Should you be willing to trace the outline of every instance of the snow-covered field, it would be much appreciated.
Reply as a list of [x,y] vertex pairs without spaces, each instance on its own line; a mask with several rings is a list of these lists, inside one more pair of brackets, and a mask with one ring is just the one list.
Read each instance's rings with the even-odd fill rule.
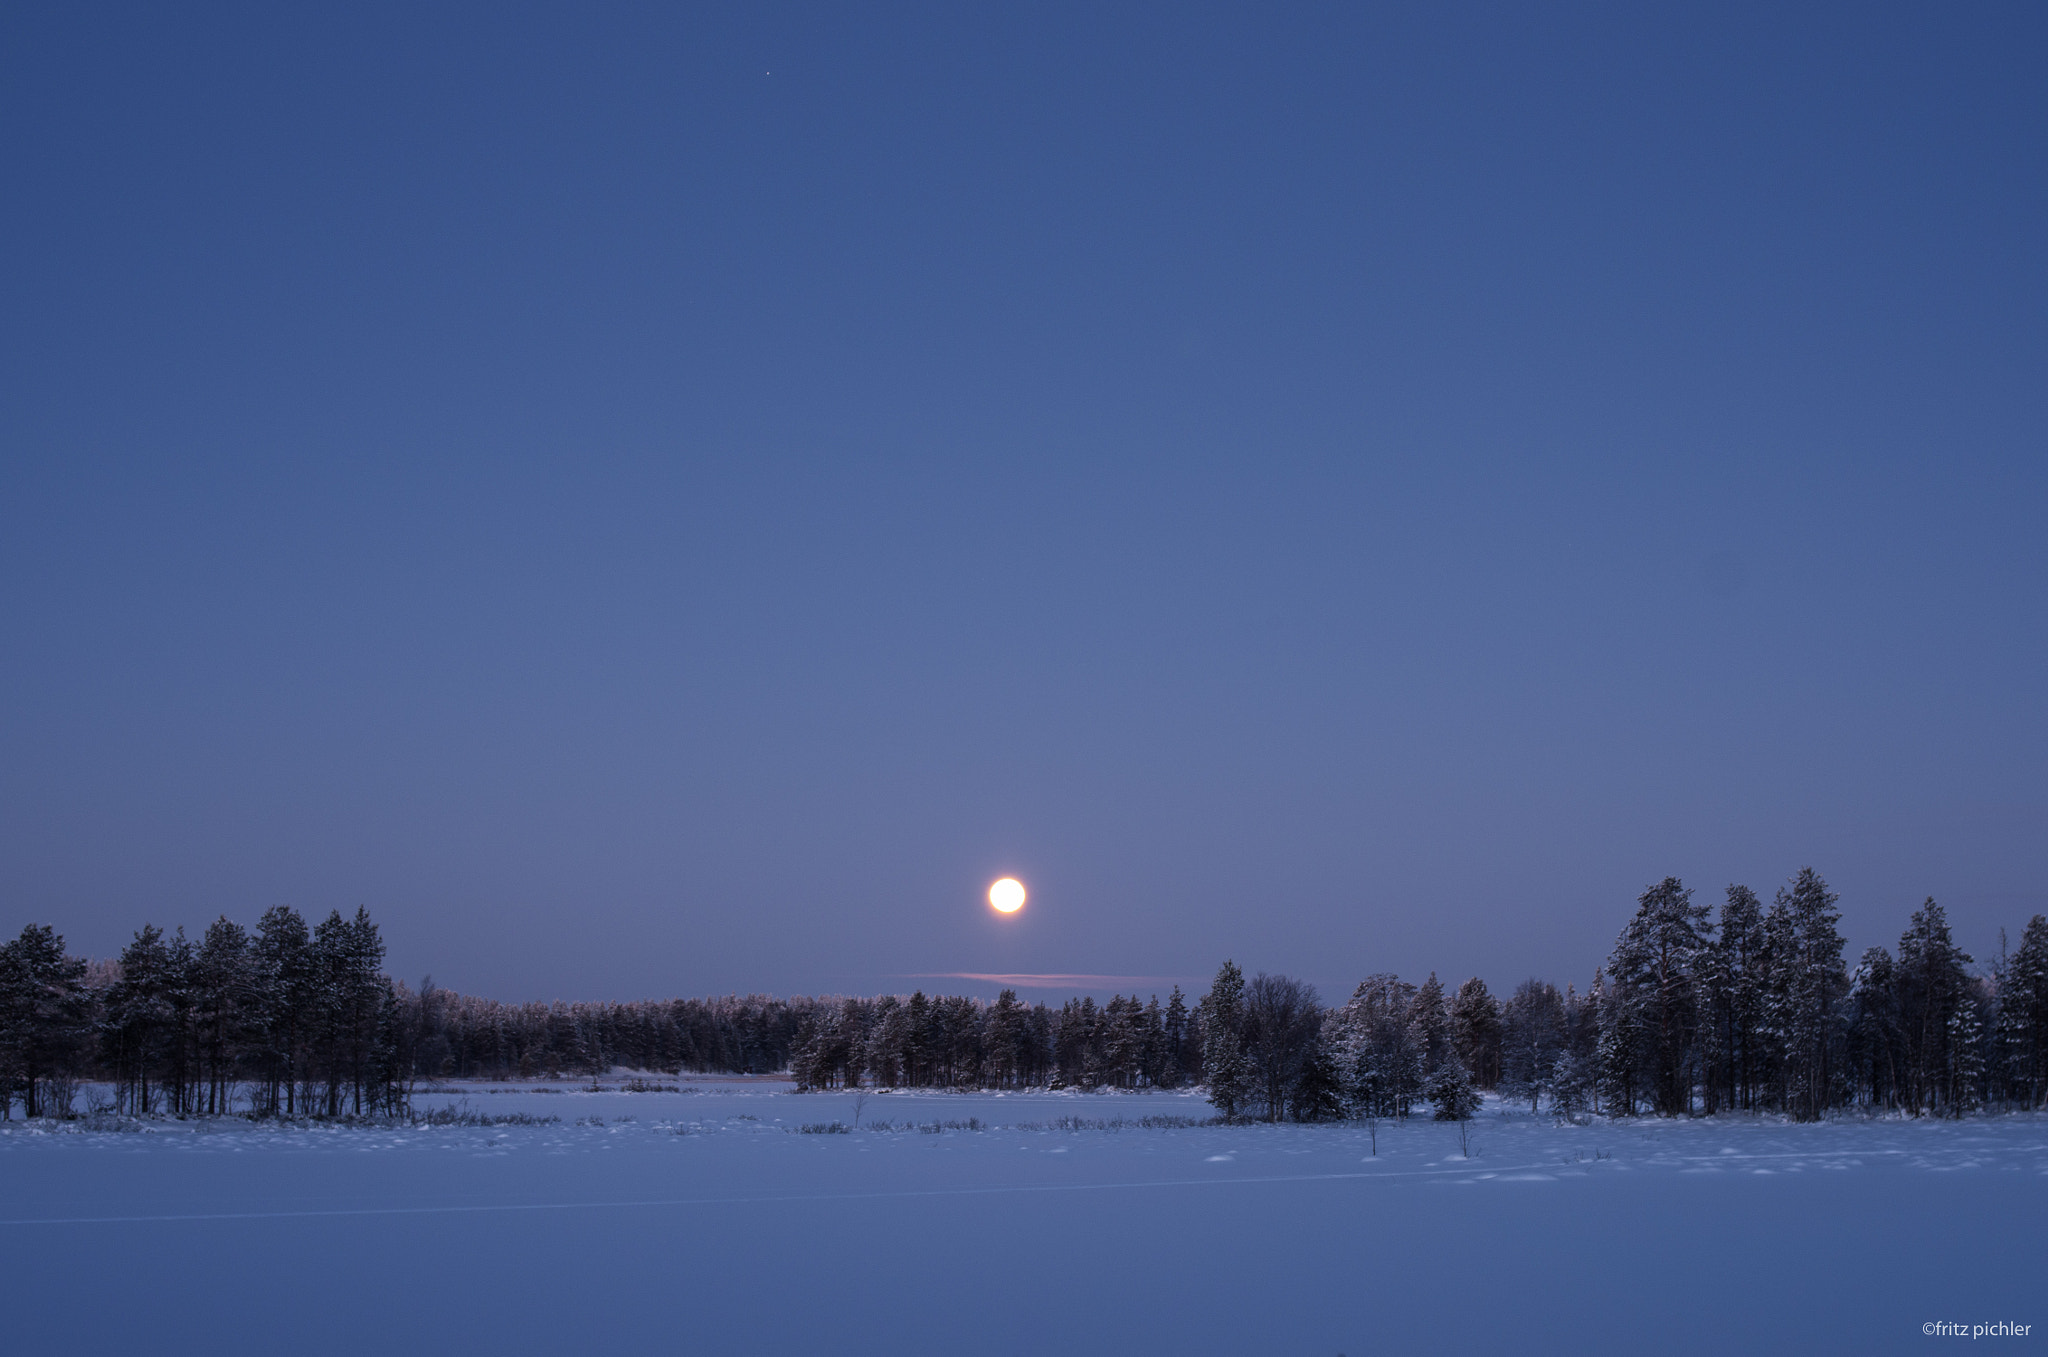
[[[1814,1127],[1754,1119],[1560,1126],[1488,1105],[1463,1155],[1456,1128],[1423,1120],[1379,1126],[1376,1156],[1366,1126],[1061,1127],[1059,1118],[1206,1117],[1208,1106],[1187,1095],[869,1095],[854,1134],[798,1134],[801,1125],[854,1121],[853,1096],[791,1093],[775,1082],[683,1080],[699,1091],[638,1093],[476,1087],[420,1098],[420,1105],[561,1118],[548,1124],[369,1129],[160,1124],[101,1132],[0,1125],[0,1345],[13,1352],[337,1352],[1192,1353],[1929,1351],[1960,1341],[1922,1333],[1931,1322],[2032,1324],[2029,1336],[1976,1341],[2048,1349],[2048,1119],[2023,1115],[1950,1123],[1848,1120]],[[972,1120],[986,1129],[923,1130],[911,1125]]]

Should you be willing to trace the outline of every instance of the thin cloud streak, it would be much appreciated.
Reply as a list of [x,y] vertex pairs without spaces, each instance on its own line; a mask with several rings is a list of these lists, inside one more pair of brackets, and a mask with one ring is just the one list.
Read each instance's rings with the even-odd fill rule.
[[1203,982],[1198,977],[1176,976],[1131,976],[1080,974],[1000,974],[957,972],[939,973],[914,973],[903,978],[938,978],[970,980],[1016,988],[1053,989],[1076,989],[1138,987],[1149,985],[1198,985]]

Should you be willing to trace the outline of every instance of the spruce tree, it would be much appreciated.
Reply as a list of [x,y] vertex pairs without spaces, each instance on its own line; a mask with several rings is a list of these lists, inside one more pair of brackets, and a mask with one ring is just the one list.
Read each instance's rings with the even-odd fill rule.
[[1209,992],[1200,1005],[1203,1068],[1211,1102],[1227,1120],[1237,1118],[1253,1097],[1252,1073],[1245,1053],[1243,1037],[1245,982],[1241,971],[1233,961],[1226,960],[1218,971]]
[[2001,981],[1998,999],[2000,1037],[2014,1099],[2021,1107],[2037,1109],[2048,1104],[2048,916],[2036,914],[2023,932],[2020,946],[2012,954]]
[[1466,1121],[1476,1114],[1484,1101],[1470,1074],[1461,1063],[1453,1059],[1438,1067],[1425,1084],[1424,1095],[1435,1109],[1434,1119],[1448,1121]]
[[1345,1110],[1335,1057],[1328,1043],[1319,1035],[1302,1060],[1289,1096],[1289,1114],[1293,1120],[1301,1122],[1319,1122],[1342,1119]]
[[1581,995],[1571,983],[1567,984],[1562,1002],[1565,1037],[1561,1053],[1573,1056],[1575,1071],[1582,1077],[1585,1094],[1584,1108],[1598,1109],[1599,1050],[1603,1029],[1602,1009],[1605,986],[1604,972],[1597,967],[1587,993]]
[[1597,1088],[1602,1108],[1608,1115],[1631,1116],[1635,1114],[1640,1092],[1640,1071],[1645,1061],[1644,1053],[1646,1046],[1638,1004],[1627,990],[1617,986],[1612,994],[1600,993],[1600,1017],[1597,1062]]
[[1567,1048],[1556,1056],[1549,1081],[1553,1110],[1571,1120],[1590,1105],[1594,1081],[1586,1060]]
[[830,1054],[834,1033],[827,1031],[828,1016],[824,1014],[814,1014],[807,1017],[799,1029],[799,1037],[790,1055],[789,1070],[797,1091],[806,1092],[831,1087]]
[[1984,1057],[1985,1029],[1979,1007],[1972,997],[1966,997],[1950,1016],[1947,1023],[1949,1056],[1944,1102],[1948,1115],[1958,1117],[1981,1106],[1986,1063]]
[[1371,997],[1370,982],[1361,982],[1347,1003],[1330,1013],[1325,1020],[1323,1041],[1331,1058],[1348,1115],[1372,1120],[1383,1114],[1380,1105],[1380,1080],[1373,1064],[1369,1020],[1366,1009]]

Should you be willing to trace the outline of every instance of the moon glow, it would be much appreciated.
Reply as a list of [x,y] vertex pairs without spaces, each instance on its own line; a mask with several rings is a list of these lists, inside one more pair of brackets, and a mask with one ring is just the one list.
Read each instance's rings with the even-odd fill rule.
[[1026,899],[1026,891],[1022,883],[1014,878],[1007,877],[998,880],[991,885],[988,892],[988,899],[992,908],[1003,914],[1013,914],[1022,908]]

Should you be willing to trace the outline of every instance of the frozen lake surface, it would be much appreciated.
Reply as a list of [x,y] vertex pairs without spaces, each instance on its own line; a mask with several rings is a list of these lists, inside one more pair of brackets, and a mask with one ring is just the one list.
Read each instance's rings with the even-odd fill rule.
[[[799,1134],[801,1125],[855,1120],[852,1095],[791,1093],[780,1082],[682,1079],[683,1092],[596,1092],[482,1085],[420,1097],[419,1106],[561,1118],[550,1124],[375,1129],[160,1123],[121,1132],[0,1125],[0,1251],[10,1351],[367,1353],[389,1351],[566,1353],[614,1347],[665,1352],[1360,1354],[1398,1351],[1893,1352],[1945,1347],[1922,1324],[2008,1320],[2035,1326],[2020,1347],[2048,1342],[2048,1118],[2015,1115],[1955,1123],[1850,1120],[1815,1126],[1751,1120],[1566,1124],[1487,1107],[1463,1155],[1455,1127],[1423,1120],[1380,1124],[1376,1156],[1365,1125],[1065,1129],[1059,1118],[1207,1117],[1194,1095],[868,1095],[854,1134]],[[904,1129],[973,1120],[982,1130]]]

